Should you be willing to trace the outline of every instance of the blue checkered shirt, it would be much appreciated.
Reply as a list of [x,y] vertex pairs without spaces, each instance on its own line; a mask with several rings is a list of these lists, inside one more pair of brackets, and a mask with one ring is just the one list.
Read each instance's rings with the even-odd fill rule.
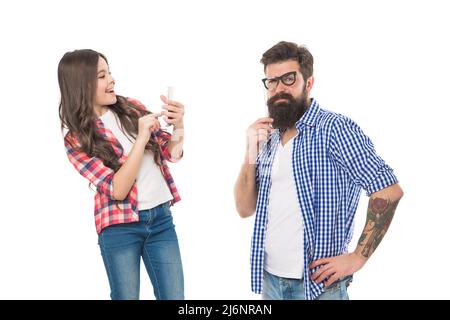
[[[316,299],[324,290],[323,284],[317,284],[309,279],[314,270],[309,270],[308,266],[312,261],[322,258],[340,255],[347,252],[353,233],[354,218],[362,188],[368,195],[398,182],[392,170],[376,153],[372,143],[355,122],[344,116],[320,108],[316,100],[312,99],[311,105],[303,116],[295,125],[299,133],[294,139],[292,159],[297,198],[304,227],[304,272],[303,276],[306,299]],[[258,191],[255,222],[251,248],[251,283],[253,292],[261,293],[264,262],[265,236],[268,203],[271,184],[271,171],[281,134],[276,130],[262,147],[256,162],[256,183]]]

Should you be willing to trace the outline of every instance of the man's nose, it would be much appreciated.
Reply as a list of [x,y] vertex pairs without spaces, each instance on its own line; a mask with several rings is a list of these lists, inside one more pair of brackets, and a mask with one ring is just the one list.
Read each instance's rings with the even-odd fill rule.
[[287,91],[287,86],[282,83],[282,81],[279,81],[279,82],[276,87],[274,91],[275,94],[282,93],[288,92]]

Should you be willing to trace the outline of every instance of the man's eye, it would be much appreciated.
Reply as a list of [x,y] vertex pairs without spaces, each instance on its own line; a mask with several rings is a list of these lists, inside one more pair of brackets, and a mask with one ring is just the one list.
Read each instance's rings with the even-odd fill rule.
[[295,78],[294,75],[288,75],[284,77],[284,80],[289,82],[293,82]]

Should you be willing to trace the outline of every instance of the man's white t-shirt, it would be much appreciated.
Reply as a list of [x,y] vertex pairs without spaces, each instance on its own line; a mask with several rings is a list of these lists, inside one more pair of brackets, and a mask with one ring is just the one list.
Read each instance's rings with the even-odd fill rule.
[[277,276],[286,278],[299,279],[303,278],[304,265],[303,250],[304,252],[303,241],[303,222],[297,197],[293,171],[292,159],[293,143],[294,138],[292,138],[283,147],[280,141],[272,168],[272,182],[269,194],[268,217],[266,228],[264,268],[268,272]]

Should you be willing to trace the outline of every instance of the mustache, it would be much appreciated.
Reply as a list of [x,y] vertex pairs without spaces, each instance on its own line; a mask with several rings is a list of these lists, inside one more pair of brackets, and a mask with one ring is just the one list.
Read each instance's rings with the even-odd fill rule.
[[295,101],[294,97],[291,94],[283,92],[281,92],[273,96],[267,101],[267,105],[269,106],[274,104],[277,100],[281,99],[285,99],[289,101],[291,104],[296,102]]

